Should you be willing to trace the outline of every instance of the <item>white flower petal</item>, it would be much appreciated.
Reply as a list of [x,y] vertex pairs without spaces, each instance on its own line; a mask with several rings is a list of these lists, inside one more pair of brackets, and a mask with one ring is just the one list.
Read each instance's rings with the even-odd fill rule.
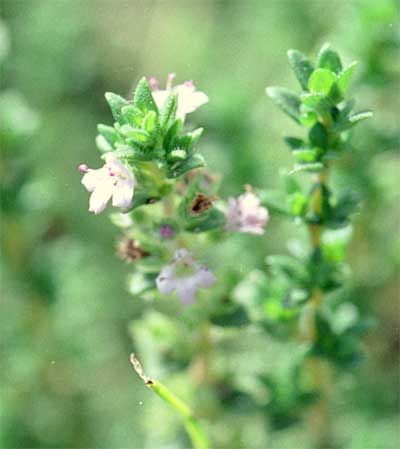
[[239,197],[239,206],[244,214],[249,213],[253,213],[259,207],[260,201],[258,197],[252,193],[251,192],[247,192],[245,193]]
[[177,279],[174,273],[174,267],[171,265],[166,265],[161,271],[156,280],[156,284],[159,291],[163,294],[168,295],[172,293],[176,289]]
[[199,269],[196,273],[195,277],[196,285],[201,288],[209,288],[216,282],[216,278],[212,272],[206,267],[203,266],[199,268]]
[[195,87],[193,83],[186,83],[175,87],[178,94],[178,101],[177,116],[182,119],[187,114],[195,111],[199,107],[209,101],[208,96],[204,93],[199,91],[195,91]]
[[117,184],[114,188],[112,198],[112,205],[115,207],[126,208],[130,206],[132,202],[134,190],[127,184],[119,180]]
[[90,199],[89,207],[89,211],[98,214],[102,212],[105,208],[112,194],[112,188],[106,185],[104,186],[98,186],[92,193]]
[[193,279],[189,278],[185,278],[187,279],[181,279],[177,284],[176,288],[177,294],[182,304],[186,305],[190,305],[191,304],[195,301],[196,297],[196,291],[197,289],[193,282]]
[[103,166],[102,168],[97,170],[89,169],[89,170],[83,177],[81,181],[81,182],[89,192],[93,192],[93,191],[99,183],[104,182],[107,178],[108,176],[107,171]]
[[204,104],[206,104],[209,100],[208,96],[203,92],[199,91],[192,93],[192,105],[194,105],[196,109]]
[[153,98],[158,108],[161,109],[166,101],[168,97],[171,92],[170,90],[156,90],[152,92],[152,94]]

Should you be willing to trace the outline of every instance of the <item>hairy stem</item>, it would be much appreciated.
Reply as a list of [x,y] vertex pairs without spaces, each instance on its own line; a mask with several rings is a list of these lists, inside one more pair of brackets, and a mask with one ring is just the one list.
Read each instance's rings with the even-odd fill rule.
[[[316,357],[312,357],[308,362],[307,366],[313,388],[322,396],[312,408],[309,417],[309,423],[316,448],[325,448],[332,447],[330,426],[329,407],[328,397],[330,388],[330,379],[329,366],[320,358]],[[310,300],[310,315],[307,324],[307,339],[311,344],[318,339],[316,323],[316,316],[323,300],[322,290],[317,286],[314,286]],[[314,217],[320,217],[322,214],[323,202],[323,195],[322,190],[327,181],[328,175],[327,170],[317,175],[311,200],[311,206]],[[313,251],[318,250],[321,244],[321,236],[323,228],[321,223],[314,223],[309,225],[310,240]]]
[[189,406],[162,384],[156,380],[148,378],[144,373],[143,369],[139,361],[133,353],[130,355],[130,361],[137,373],[146,385],[175,410],[181,417],[186,431],[190,439],[194,449],[210,449],[210,445],[207,436],[197,420]]

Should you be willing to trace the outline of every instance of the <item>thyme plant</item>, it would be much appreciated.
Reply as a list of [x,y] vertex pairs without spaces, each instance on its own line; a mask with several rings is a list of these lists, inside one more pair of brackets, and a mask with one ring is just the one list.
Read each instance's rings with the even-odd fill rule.
[[[333,191],[329,175],[335,162],[352,149],[348,141],[349,129],[372,115],[369,111],[353,112],[354,100],[347,98],[348,86],[357,63],[343,67],[339,55],[328,45],[323,45],[315,65],[297,50],[288,51],[289,63],[303,90],[299,95],[283,87],[269,87],[266,92],[285,113],[306,131],[306,137],[288,136],[284,138],[295,160],[294,168],[285,176],[286,191],[256,190],[247,185],[243,194],[224,203],[217,194],[219,177],[203,169],[204,160],[197,150],[197,143],[204,129],[190,129],[186,123],[186,116],[208,102],[207,94],[197,91],[192,81],[172,87],[173,75],[168,76],[166,88],[160,89],[157,80],[143,78],[138,84],[131,101],[111,93],[105,94],[115,121],[113,126],[99,125],[96,143],[106,163],[97,171],[81,163],[82,183],[91,194],[89,210],[97,215],[105,209],[109,200],[121,211],[111,214],[112,222],[122,230],[116,253],[133,267],[129,280],[129,291],[137,298],[143,301],[145,312],[131,327],[141,358],[151,363],[153,353],[161,352],[161,360],[185,369],[195,380],[198,397],[218,398],[221,409],[225,398],[236,394],[251,398],[253,405],[267,414],[274,429],[287,427],[303,418],[306,408],[316,447],[329,447],[333,444],[329,429],[329,400],[334,383],[334,372],[352,366],[360,356],[360,335],[369,324],[353,305],[341,298],[348,274],[345,258],[351,232],[351,217],[358,207],[357,195],[350,191]],[[291,255],[267,256],[267,270],[258,269],[245,276],[239,272],[219,275],[220,263],[212,257],[213,247],[234,232],[262,235],[269,218],[268,209],[304,225],[309,235],[309,246],[302,239],[290,245]],[[216,372],[213,362],[213,346],[221,341],[226,327],[240,336],[247,328],[289,343],[293,353],[285,372],[255,374],[257,387],[243,389],[229,371]],[[132,354],[131,363],[147,386],[179,413],[193,446],[198,449],[211,447],[208,437],[190,408],[165,386],[145,375],[138,359]],[[301,172],[311,176],[311,185],[306,187],[295,179]],[[269,393],[269,400],[263,403],[258,392],[265,388]],[[209,410],[199,415],[206,418],[215,417],[215,411]],[[174,307],[169,308],[164,304],[167,296]]]

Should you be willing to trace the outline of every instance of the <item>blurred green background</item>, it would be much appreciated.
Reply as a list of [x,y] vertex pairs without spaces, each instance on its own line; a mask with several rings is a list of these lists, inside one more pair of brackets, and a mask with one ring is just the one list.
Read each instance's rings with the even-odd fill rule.
[[[398,420],[399,403],[398,360],[400,345],[399,275],[400,245],[398,232],[399,206],[399,43],[398,2],[387,0],[372,1],[160,0],[2,0],[0,38],[1,77],[0,108],[1,164],[1,306],[1,343],[2,349],[0,442],[3,447],[124,447],[153,449],[186,447],[176,417],[137,380],[128,362],[128,353],[137,348],[128,331],[129,323],[140,316],[143,304],[129,297],[125,277],[133,269],[114,257],[117,232],[105,213],[97,217],[87,212],[88,198],[75,167],[82,162],[96,168],[100,161],[94,143],[97,123],[111,123],[111,117],[103,95],[108,90],[129,97],[132,87],[143,75],[163,78],[175,71],[179,82],[192,78],[211,101],[192,116],[190,121],[206,128],[199,148],[214,171],[223,173],[222,196],[238,195],[247,181],[258,187],[280,186],[280,167],[290,167],[290,158],[281,137],[298,129],[278,111],[264,94],[266,85],[298,86],[287,65],[286,50],[293,47],[313,56],[324,41],[330,41],[347,63],[355,59],[360,62],[355,86],[359,109],[372,108],[375,118],[359,127],[353,137],[355,151],[335,170],[333,182],[336,186],[351,186],[361,193],[364,205],[355,220],[354,238],[350,253],[353,276],[347,293],[362,311],[377,318],[377,323],[364,340],[366,358],[357,371],[341,376],[334,401],[334,427],[341,447],[356,449],[392,449],[400,447]],[[230,408],[213,425],[218,447],[293,449],[310,447],[302,425],[273,433],[265,416],[241,405]],[[231,244],[230,253],[239,255],[245,272],[263,264],[264,255],[285,250],[288,239],[302,231],[274,216],[263,241],[241,235]],[[271,350],[270,361],[261,341],[242,334],[239,345],[232,340],[219,359],[245,366],[263,358],[263,364],[273,364],[277,353]],[[217,246],[214,257],[229,268],[236,258],[226,259]],[[154,365],[152,373],[168,383],[168,375]]]

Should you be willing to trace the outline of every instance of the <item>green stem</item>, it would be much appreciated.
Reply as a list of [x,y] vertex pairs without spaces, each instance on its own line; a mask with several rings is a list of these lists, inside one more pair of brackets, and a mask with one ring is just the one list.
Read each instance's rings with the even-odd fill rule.
[[195,417],[190,407],[173,393],[169,389],[159,382],[146,376],[140,363],[133,353],[130,355],[130,361],[137,373],[147,386],[174,409],[181,417],[185,428],[194,449],[209,449],[211,447],[206,434]]
[[[331,434],[329,422],[329,407],[328,396],[330,388],[330,380],[329,367],[324,363],[322,359],[317,357],[312,357],[309,361],[307,366],[313,388],[321,394],[321,397],[316,404],[312,407],[309,418],[309,423],[313,437],[315,446],[319,448],[323,448],[332,447]],[[314,287],[310,301],[310,313],[306,338],[311,343],[315,342],[318,338],[316,326],[316,316],[323,300],[322,290],[317,286]],[[327,171],[319,174],[314,187],[311,202],[311,208],[314,216],[321,217],[322,211],[323,194],[322,190],[327,180],[328,175]],[[313,251],[319,248],[321,244],[321,236],[323,229],[321,223],[309,224],[309,231],[311,244]]]

